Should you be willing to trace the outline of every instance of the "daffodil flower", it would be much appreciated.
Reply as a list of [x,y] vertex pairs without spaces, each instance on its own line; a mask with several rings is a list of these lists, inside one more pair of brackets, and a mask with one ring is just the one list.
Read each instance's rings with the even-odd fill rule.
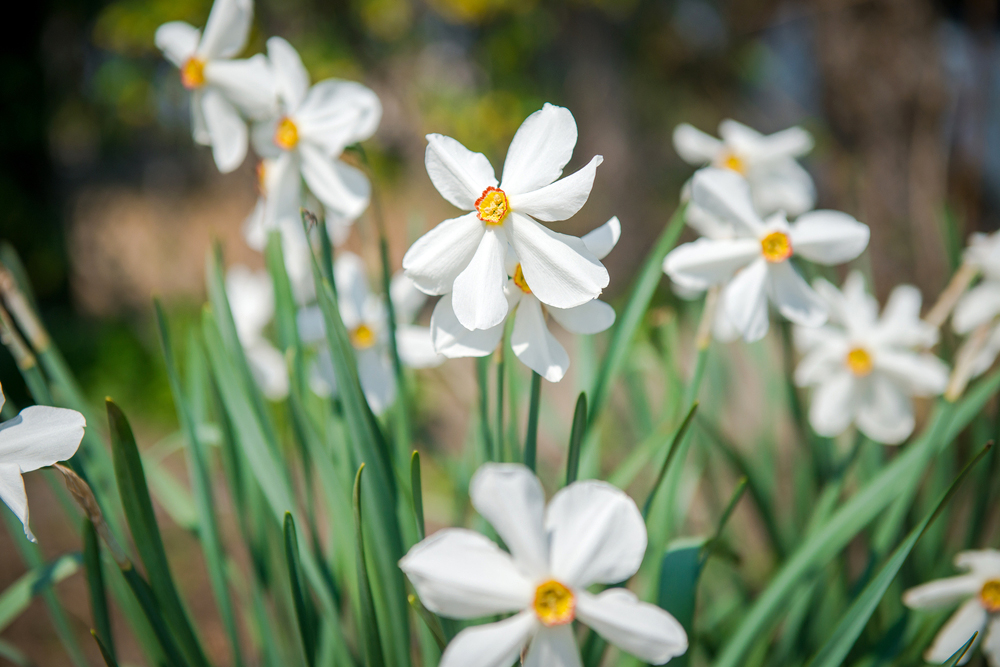
[[962,602],[958,609],[940,630],[925,655],[927,661],[933,663],[943,663],[955,653],[978,631],[976,642],[965,654],[959,664],[969,663],[977,644],[982,644],[983,650],[991,667],[1000,667],[1000,552],[993,550],[979,550],[959,553],[955,559],[955,566],[966,573],[952,577],[938,580],[907,590],[903,596],[904,604],[913,609],[935,609],[949,607]]
[[735,232],[732,238],[703,238],[677,247],[666,256],[663,267],[672,280],[687,288],[703,290],[713,285],[722,285],[721,306],[726,317],[748,342],[761,339],[767,333],[769,322],[767,305],[770,300],[785,318],[797,324],[814,327],[822,325],[827,319],[827,307],[795,269],[790,260],[794,256],[823,264],[839,264],[855,258],[868,246],[869,228],[846,214],[833,211],[814,211],[801,216],[791,225],[780,212],[763,221],[753,208],[747,181],[734,171],[706,167],[692,178],[692,201],[716,217],[731,223]]
[[[508,302],[508,316],[515,318],[511,336],[511,347],[518,359],[550,382],[559,382],[569,368],[569,356],[564,348],[548,329],[546,313],[568,331],[579,334],[594,334],[608,329],[615,322],[615,311],[606,303],[595,298],[579,306],[565,309],[543,305],[528,286],[521,264],[508,252],[506,269],[509,276],[505,289]],[[488,355],[497,347],[503,336],[506,319],[496,326],[482,330],[470,330],[464,327],[456,316],[451,295],[447,294],[436,304],[431,321],[431,334],[435,348],[441,354],[450,358]],[[596,258],[603,259],[614,248],[620,236],[621,226],[616,216],[581,239]]]
[[262,54],[243,60],[232,60],[245,46],[253,15],[252,0],[215,0],[203,34],[196,28],[179,20],[160,25],[155,34],[155,43],[168,59],[179,68],[182,84],[191,91],[192,128],[194,139],[199,144],[211,146],[216,164],[221,172],[231,172],[243,162],[248,148],[248,129],[240,112],[252,118],[262,117],[274,110],[275,88],[271,70]]
[[634,501],[619,489],[598,480],[577,481],[558,492],[547,505],[540,481],[524,466],[517,464],[486,464],[477,471],[470,484],[470,502],[490,524],[509,549],[509,553],[478,532],[459,528],[442,529],[414,546],[399,563],[426,608],[443,616],[464,620],[513,613],[501,621],[466,628],[449,643],[440,661],[441,667],[490,667],[514,664],[526,649],[524,667],[577,667],[581,664],[572,624],[574,620],[583,622],[613,644],[647,663],[663,664],[688,650],[684,628],[664,609],[642,602],[626,589],[614,587],[594,595],[587,590],[593,584],[612,584],[627,580],[638,570],[647,546],[646,526]]
[[[0,498],[10,509],[22,524],[27,538],[33,542],[37,541],[29,527],[29,509],[22,474],[69,459],[76,453],[82,439],[86,422],[82,414],[74,410],[44,406],[33,406],[24,409],[15,417],[0,424]],[[0,408],[4,404],[5,398],[0,387]]]
[[238,336],[251,371],[259,387],[267,398],[276,401],[288,396],[289,386],[288,371],[284,356],[264,335],[264,330],[274,316],[274,292],[271,277],[266,271],[252,271],[245,266],[237,265],[229,269],[226,276],[226,291]]
[[[363,261],[354,253],[344,252],[337,256],[334,268],[340,314],[355,352],[360,383],[367,402],[375,414],[380,414],[393,403],[397,389],[390,353],[388,321],[384,300],[370,291]],[[397,351],[403,364],[412,368],[425,368],[440,364],[444,359],[433,350],[429,328],[409,324],[419,311],[426,296],[417,290],[405,276],[399,274],[391,281],[390,292],[397,319]],[[322,313],[317,305],[300,310],[298,318],[300,334],[305,343],[321,343],[320,351],[311,374],[310,385],[317,394],[326,396],[336,392],[336,380],[329,349],[325,345],[325,330]]]
[[964,254],[964,261],[978,270],[982,277],[981,281],[961,297],[957,303],[952,318],[952,326],[956,333],[965,335],[980,327],[989,327],[990,331],[972,362],[970,372],[973,377],[981,374],[990,368],[1000,353],[1000,231],[989,235],[978,233],[972,235],[969,245]]
[[[792,218],[812,209],[815,204],[815,190],[811,177],[795,159],[811,151],[813,144],[811,134],[799,127],[793,127],[770,135],[764,135],[736,121],[726,119],[719,126],[721,141],[685,123],[675,127],[673,138],[675,148],[682,159],[697,167],[710,166],[729,169],[744,176],[749,183],[755,210],[763,217],[782,210]],[[720,224],[695,206],[688,210],[688,222],[699,229]]]
[[795,372],[796,385],[815,387],[808,417],[813,428],[821,436],[833,437],[845,431],[853,421],[872,440],[886,444],[899,444],[911,434],[915,425],[911,396],[939,396],[947,386],[949,369],[937,356],[923,351],[937,343],[938,330],[920,319],[921,294],[914,286],[901,285],[894,288],[880,318],[876,299],[866,292],[861,273],[851,272],[841,291],[823,279],[815,280],[814,287],[829,309],[830,319],[827,325],[818,328],[796,327],[794,331],[795,345],[804,355]]
[[577,138],[577,126],[569,110],[548,104],[525,120],[513,138],[504,164],[502,181],[498,184],[492,165],[484,155],[470,151],[454,139],[436,134],[427,135],[426,168],[433,184],[446,200],[459,208],[471,212],[443,222],[415,242],[403,258],[403,269],[421,291],[433,295],[450,294],[456,316],[465,329],[488,329],[501,323],[510,306],[503,290],[506,282],[505,259],[509,242],[536,297],[546,305],[569,309],[595,299],[609,282],[608,272],[579,238],[554,232],[538,222],[562,221],[576,214],[588,199],[601,157],[596,155],[585,167],[561,180],[562,170],[571,157]]
[[300,207],[304,204],[303,179],[309,190],[322,203],[332,242],[338,245],[345,241],[353,222],[367,207],[370,197],[370,184],[363,172],[339,159],[345,147],[372,137],[381,119],[381,103],[373,91],[356,82],[328,79],[309,87],[309,76],[296,50],[284,39],[275,37],[268,40],[268,57],[277,89],[279,109],[275,116],[253,126],[254,149],[264,158],[258,167],[260,196],[256,206],[245,224],[246,239],[251,247],[262,251],[269,230],[278,229],[282,234],[289,273],[308,273],[308,260],[298,251],[308,246],[300,220]]

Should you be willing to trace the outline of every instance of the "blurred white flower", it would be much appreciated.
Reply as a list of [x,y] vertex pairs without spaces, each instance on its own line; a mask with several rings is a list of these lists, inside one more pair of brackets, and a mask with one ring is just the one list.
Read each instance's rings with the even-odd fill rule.
[[[726,119],[719,126],[721,141],[685,123],[676,126],[673,136],[674,145],[680,157],[690,164],[700,167],[709,165],[732,170],[744,176],[749,184],[755,209],[762,217],[782,210],[790,217],[795,217],[812,209],[815,204],[815,190],[811,177],[795,159],[811,151],[813,144],[811,134],[799,127],[793,127],[770,135],[764,135],[738,122]],[[708,237],[713,235],[709,230],[720,223],[695,205],[688,210],[688,222]]]
[[526,647],[525,667],[577,667],[581,664],[572,624],[575,619],[591,627],[608,641],[645,662],[663,664],[687,651],[688,641],[683,627],[664,609],[640,601],[625,588],[612,587],[596,595],[586,589],[595,584],[614,584],[628,579],[638,570],[647,546],[645,523],[633,500],[614,486],[597,480],[578,481],[557,492],[546,508],[541,482],[525,467],[518,464],[486,464],[477,471],[470,484],[470,502],[493,527],[509,553],[478,532],[459,528],[443,529],[414,546],[399,563],[425,606],[433,612],[452,618],[469,619],[513,613],[501,621],[466,628],[451,641],[441,658],[440,667],[488,667],[515,664]]
[[587,201],[601,156],[594,157],[584,168],[558,181],[577,141],[577,126],[571,113],[566,109],[548,104],[528,117],[517,131],[508,150],[499,187],[490,162],[481,153],[473,153],[452,138],[436,134],[427,135],[426,168],[435,187],[453,206],[473,212],[443,222],[415,242],[403,258],[403,269],[421,290],[431,295],[450,294],[457,320],[467,329],[489,329],[503,321],[510,306],[503,290],[506,282],[505,259],[509,242],[537,298],[547,305],[568,309],[597,298],[610,279],[606,270],[579,238],[551,231],[536,220],[547,222],[564,220],[576,214]]
[[168,59],[179,68],[183,85],[191,91],[192,128],[194,139],[199,144],[211,146],[218,169],[225,173],[233,171],[244,161],[248,145],[248,130],[241,113],[253,118],[261,118],[274,110],[276,90],[271,70],[263,55],[257,55],[245,60],[230,60],[245,47],[253,16],[252,0],[215,0],[203,34],[196,28],[179,20],[160,25],[155,34],[155,43]]
[[954,560],[956,567],[967,572],[958,576],[936,580],[908,590],[903,595],[904,604],[913,609],[935,609],[952,606],[960,602],[961,606],[938,633],[932,645],[925,654],[925,659],[932,663],[943,663],[956,652],[978,631],[976,642],[966,653],[958,664],[966,664],[970,660],[977,645],[982,644],[984,653],[991,667],[1000,667],[1000,552],[993,550],[979,550],[959,553]]
[[[564,309],[544,305],[535,297],[525,278],[521,265],[509,252],[506,270],[511,277],[506,283],[505,292],[508,302],[508,317],[515,318],[511,338],[511,347],[517,357],[527,366],[551,382],[558,382],[563,378],[569,366],[569,358],[565,349],[549,331],[546,319],[546,313],[572,333],[593,334],[608,329],[615,322],[615,311],[606,303],[595,298],[579,306]],[[485,356],[493,352],[503,337],[506,319],[492,328],[480,330],[469,330],[460,323],[453,308],[451,294],[447,294],[436,304],[431,321],[431,334],[437,351],[447,357]],[[583,243],[598,260],[606,257],[618,242],[621,232],[620,220],[614,217],[582,238]]]
[[274,316],[274,290],[270,275],[265,271],[253,271],[241,264],[229,268],[226,277],[226,291],[238,336],[254,379],[268,399],[276,401],[287,397],[289,389],[289,380],[287,367],[284,356],[264,335],[264,330]]
[[[383,298],[370,291],[363,261],[356,254],[345,252],[337,256],[334,268],[340,314],[356,354],[360,384],[369,405],[375,414],[381,414],[395,399],[397,387],[391,356],[387,313]],[[391,280],[390,293],[397,320],[396,344],[401,363],[412,368],[424,368],[438,365],[445,359],[433,349],[429,328],[411,324],[426,298],[404,275],[398,274]],[[316,393],[325,396],[336,392],[336,379],[326,337],[322,313],[317,305],[300,310],[298,318],[300,336],[305,343],[320,343],[320,351],[310,377],[311,386]]]
[[[86,422],[82,414],[73,410],[44,406],[33,406],[24,409],[15,417],[0,424],[0,498],[21,522],[28,539],[35,543],[35,538],[29,527],[29,509],[22,474],[69,459],[76,453],[82,439]],[[0,408],[6,402],[0,387]]]
[[974,377],[983,373],[990,368],[1000,353],[1000,231],[989,235],[978,233],[971,235],[969,245],[964,254],[964,260],[981,274],[982,280],[959,299],[952,314],[952,325],[955,332],[964,335],[984,326],[990,329],[971,361],[969,372]]
[[703,290],[713,285],[725,285],[721,294],[721,308],[728,320],[748,342],[759,340],[766,334],[769,324],[767,303],[770,299],[784,317],[797,324],[814,327],[822,325],[827,319],[827,307],[794,268],[790,259],[797,256],[822,264],[839,264],[855,258],[868,246],[869,228],[847,214],[833,211],[815,211],[802,215],[791,225],[780,212],[763,221],[753,208],[747,181],[734,171],[712,168],[697,171],[692,180],[692,201],[712,215],[733,225],[733,238],[704,238],[678,246],[666,256],[663,267],[672,280],[689,289]]
[[880,318],[876,299],[866,292],[863,277],[856,270],[847,278],[842,291],[823,279],[814,281],[815,290],[826,303],[830,316],[828,324],[819,328],[795,327],[794,334],[796,347],[804,354],[793,376],[798,386],[814,386],[809,416],[813,429],[822,436],[833,437],[845,431],[853,423],[872,440],[886,444],[899,444],[911,434],[915,425],[911,396],[939,396],[947,386],[949,369],[937,356],[923,351],[937,343],[938,330],[920,319],[921,294],[914,286],[901,285],[894,288]]
[[339,159],[345,147],[372,137],[381,119],[381,104],[374,92],[359,83],[332,79],[322,81],[310,88],[308,74],[296,50],[282,38],[275,37],[268,40],[268,56],[278,94],[279,106],[277,115],[253,127],[253,147],[264,158],[258,166],[260,197],[244,228],[248,245],[263,251],[269,231],[281,230],[287,267],[292,277],[309,274],[308,245],[300,219],[300,208],[304,205],[303,178],[309,190],[323,206],[328,231],[333,243],[338,246],[345,241],[354,221],[368,206],[371,186],[363,172]]

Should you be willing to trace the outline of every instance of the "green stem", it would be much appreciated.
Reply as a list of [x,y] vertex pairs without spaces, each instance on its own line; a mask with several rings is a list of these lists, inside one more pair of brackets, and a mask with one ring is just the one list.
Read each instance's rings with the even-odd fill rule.
[[541,382],[542,378],[537,372],[532,372],[527,432],[525,438],[524,453],[523,459],[526,466],[534,472],[536,468],[537,436],[539,415]]
[[504,347],[502,343],[498,356],[496,374],[496,383],[497,387],[496,396],[496,420],[495,424],[496,432],[496,436],[494,444],[494,460],[499,461],[505,461],[505,448],[504,444],[505,440],[504,429],[504,386],[505,360]]
[[481,436],[483,440],[484,460],[488,461],[492,460],[492,437],[489,426],[488,389],[488,374],[489,356],[476,358],[477,382],[479,390],[479,405]]

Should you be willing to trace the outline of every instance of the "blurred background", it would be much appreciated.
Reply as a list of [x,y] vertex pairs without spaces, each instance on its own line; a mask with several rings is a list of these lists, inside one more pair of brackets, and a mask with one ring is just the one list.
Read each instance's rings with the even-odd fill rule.
[[[954,254],[969,232],[996,230],[1000,216],[1000,56],[996,0],[732,0],[328,0],[257,0],[255,26],[246,54],[262,52],[267,36],[281,35],[297,46],[314,81],[333,76],[361,80],[377,92],[384,106],[383,124],[369,146],[388,217],[392,260],[397,263],[412,240],[453,211],[432,188],[423,166],[424,133],[447,133],[499,164],[520,121],[547,101],[571,108],[581,136],[569,171],[603,154],[592,199],[579,215],[556,229],[580,234],[618,214],[625,234],[607,262],[612,278],[609,297],[621,294],[677,203],[680,187],[692,172],[671,147],[673,126],[686,121],[714,135],[719,121],[729,116],[767,133],[800,123],[814,134],[817,148],[803,162],[818,184],[819,207],[845,210],[871,226],[870,272],[881,299],[899,282],[915,282],[931,302],[948,279]],[[20,252],[51,331],[90,397],[116,396],[148,442],[175,430],[175,418],[150,312],[152,295],[160,295],[179,316],[196,316],[204,295],[204,257],[214,240],[221,240],[228,262],[263,266],[262,258],[245,246],[240,229],[256,198],[253,157],[234,173],[220,176],[207,149],[192,144],[186,90],[152,43],[156,26],[176,18],[203,26],[211,0],[52,0],[20,4],[0,51],[0,236]],[[0,636],[14,641],[38,664],[60,664],[43,608],[38,604]],[[9,400],[20,406],[29,400],[11,357],[0,351],[0,381]],[[0,536],[0,591],[24,571],[6,534]],[[37,529],[46,555],[78,547],[58,540],[59,513],[35,509],[32,516],[52,515],[55,526]],[[87,618],[83,583],[76,578],[59,589],[72,610]],[[363,219],[347,247],[375,259],[371,235]],[[441,438],[461,442],[465,423],[452,426],[428,406]],[[170,552],[183,559],[183,534]]]

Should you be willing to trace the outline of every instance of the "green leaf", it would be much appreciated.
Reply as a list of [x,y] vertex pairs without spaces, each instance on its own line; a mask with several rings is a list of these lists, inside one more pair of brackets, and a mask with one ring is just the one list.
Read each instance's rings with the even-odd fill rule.
[[536,468],[537,442],[538,427],[540,404],[541,375],[533,371],[531,381],[527,430],[525,441],[523,459],[525,465],[534,472]]
[[290,513],[286,513],[283,527],[285,556],[289,575],[296,617],[307,660],[307,664],[311,666],[316,664],[316,650],[317,646],[315,614],[303,588],[301,578],[297,535],[293,517]]
[[975,642],[980,631],[976,631],[968,641],[945,662],[942,667],[956,667]]
[[[698,582],[704,565],[703,553],[706,542],[705,538],[684,538],[671,542],[661,560],[657,604],[668,612],[681,623],[690,640],[693,634],[693,623]],[[670,661],[676,665],[687,665],[689,652]]]
[[101,562],[99,538],[93,525],[89,519],[83,519],[83,540],[84,544],[83,559],[88,583],[91,611],[95,628],[93,632],[95,637],[103,646],[102,653],[105,649],[113,660],[115,652],[102,566]]
[[113,460],[120,495],[134,543],[147,572],[156,601],[162,607],[163,615],[188,661],[198,667],[208,667],[208,662],[181,602],[169,566],[161,535],[155,517],[139,452],[128,419],[110,398],[106,400],[110,430]]
[[587,425],[587,397],[585,392],[581,392],[577,400],[574,413],[567,457],[566,485],[572,484],[577,479],[579,468],[581,446]]
[[412,594],[408,596],[408,602],[430,631],[439,649],[443,651],[448,643],[442,626],[439,618],[424,607],[417,597]]
[[667,456],[660,470],[643,507],[643,517],[648,520],[650,509],[654,499],[667,476],[673,462],[677,456],[681,444],[688,432],[699,405],[697,402],[693,402],[687,414],[671,439],[667,451]]
[[930,514],[919,524],[915,527],[889,558],[878,573],[868,584],[847,610],[829,638],[810,663],[810,667],[839,667],[846,658],[916,543],[954,495],[970,471],[992,447],[988,444],[961,472]]
[[118,667],[118,664],[113,653],[111,652],[110,647],[105,644],[98,635],[97,631],[92,629],[91,634],[95,641],[101,654],[106,666],[109,667]]
[[423,505],[421,473],[420,458],[419,452],[414,450],[411,457],[411,487],[412,501],[417,525],[418,539],[423,540],[425,536],[425,525]]
[[385,663],[382,652],[382,646],[376,617],[373,597],[366,562],[364,539],[361,490],[362,486],[362,474],[366,465],[362,463],[357,472],[353,493],[357,571],[359,583],[360,633],[366,667],[384,667]]
[[50,563],[34,568],[14,581],[0,596],[0,633],[5,629],[25,611],[35,596],[49,590],[55,584],[74,574],[79,568],[81,558],[77,553],[63,556]]

